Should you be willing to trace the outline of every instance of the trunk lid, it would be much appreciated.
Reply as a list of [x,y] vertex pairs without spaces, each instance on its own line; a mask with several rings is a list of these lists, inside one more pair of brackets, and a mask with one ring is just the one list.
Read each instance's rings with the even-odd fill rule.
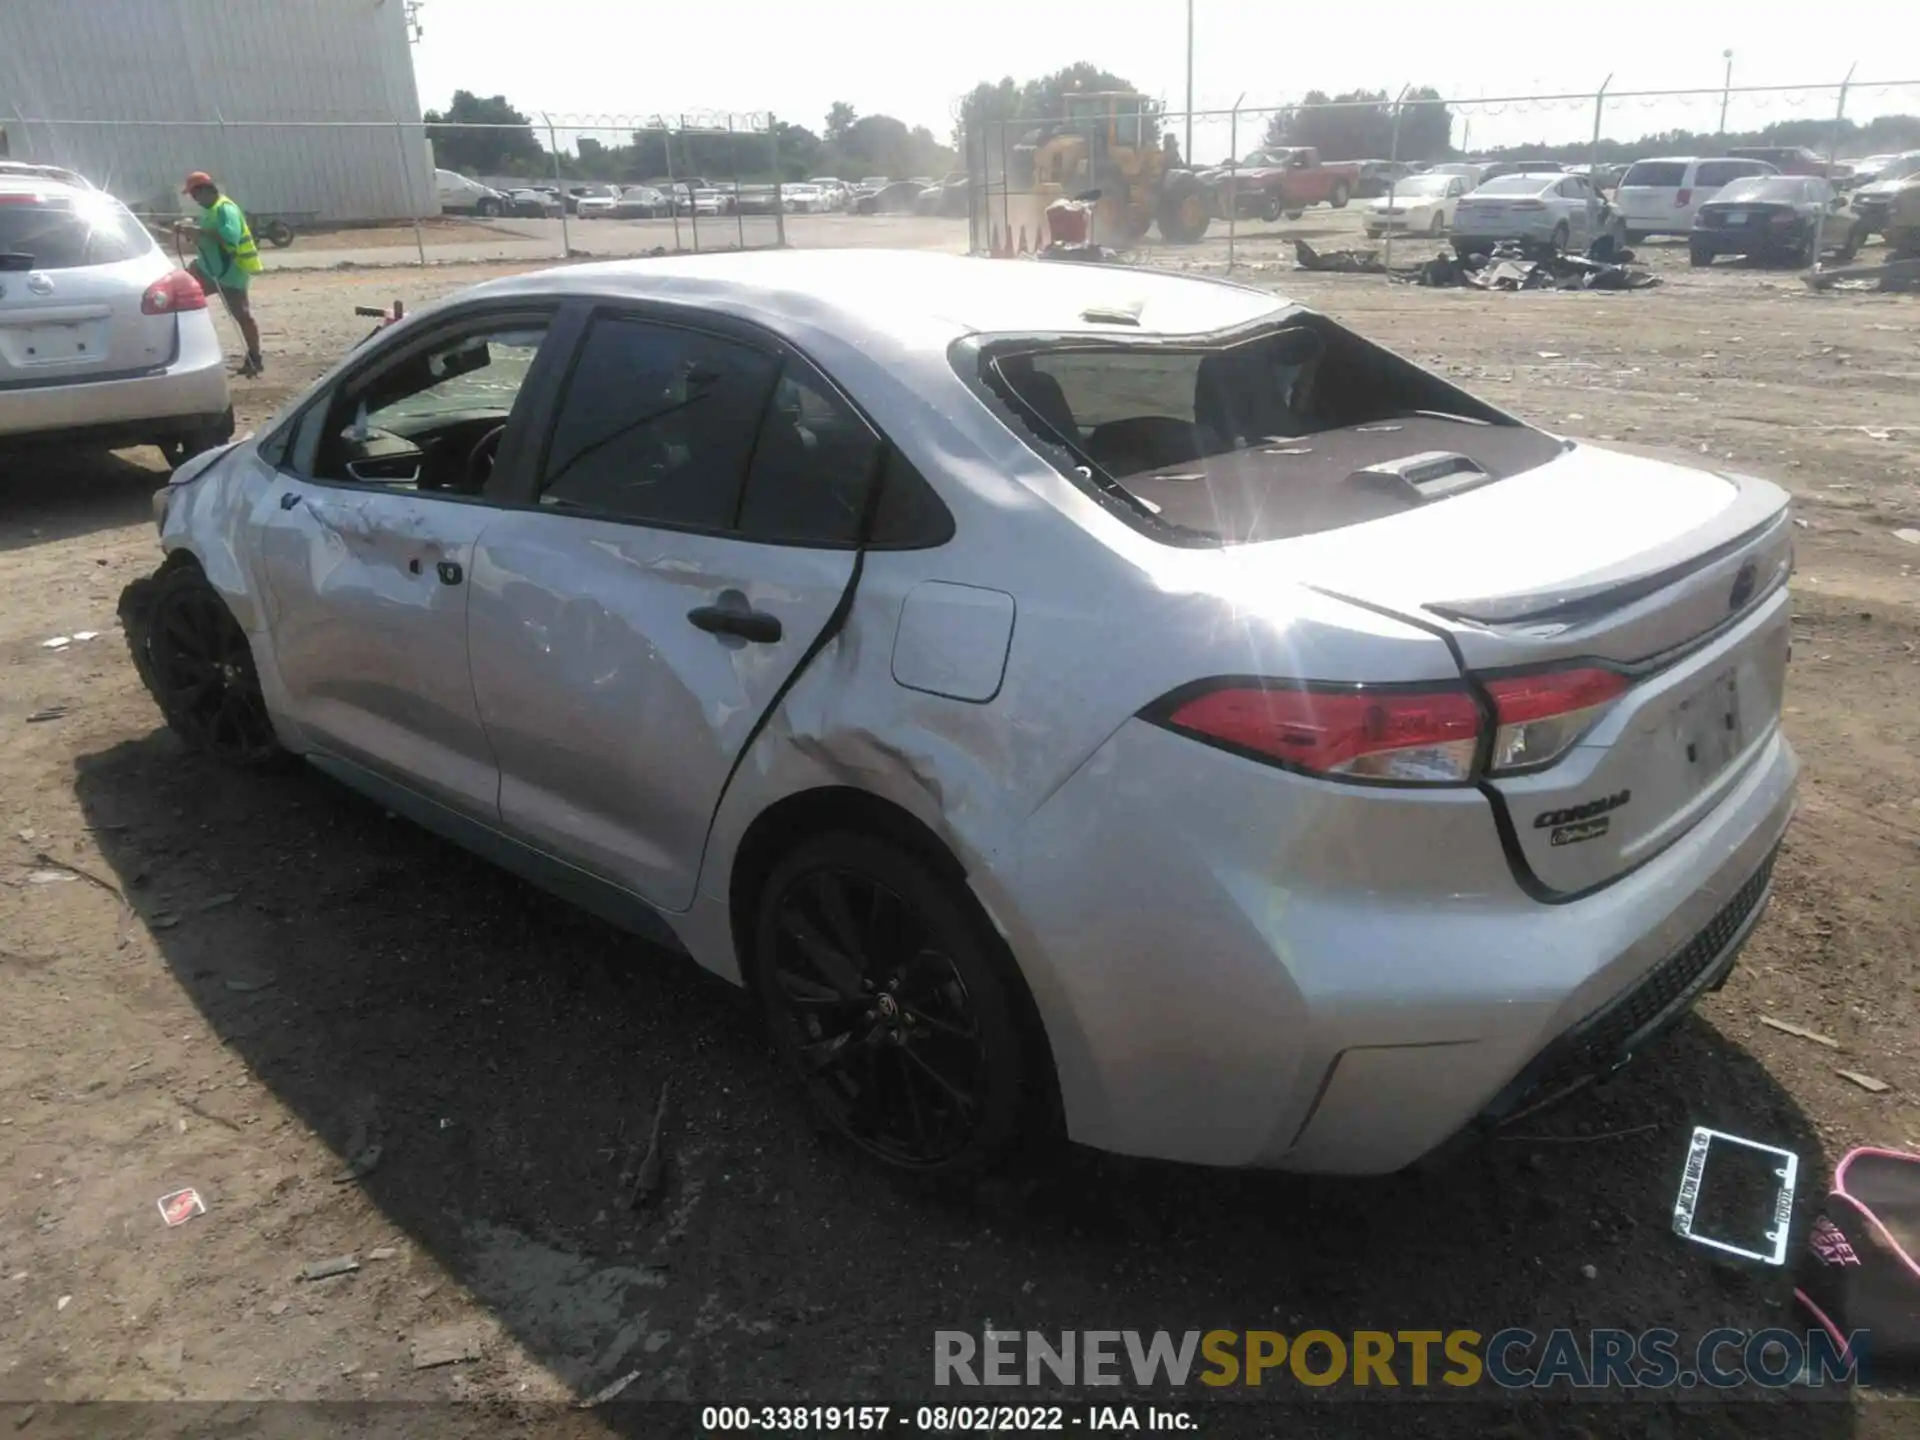
[[1534,772],[1493,778],[1485,784],[1509,839],[1542,889],[1562,895],[1580,892],[1630,870],[1677,839],[1734,787],[1778,727],[1788,641],[1787,577],[1793,552],[1786,494],[1766,481],[1722,475],[1582,445],[1533,469],[1413,510],[1348,527],[1228,552],[1229,563],[1278,563],[1290,577],[1328,594],[1444,632],[1470,675],[1483,678],[1517,670],[1595,665],[1624,672],[1633,683],[1571,750]]

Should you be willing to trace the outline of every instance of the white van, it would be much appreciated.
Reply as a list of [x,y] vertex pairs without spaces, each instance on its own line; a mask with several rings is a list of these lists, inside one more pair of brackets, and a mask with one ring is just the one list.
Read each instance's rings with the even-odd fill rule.
[[434,172],[436,196],[441,212],[452,214],[473,214],[483,216],[497,216],[507,213],[511,205],[506,196],[468,177],[446,169],[436,168]]
[[1775,167],[1762,161],[1731,158],[1667,157],[1637,161],[1626,170],[1616,190],[1612,204],[1624,218],[1629,244],[1651,235],[1689,236],[1698,207],[1735,179],[1778,173]]

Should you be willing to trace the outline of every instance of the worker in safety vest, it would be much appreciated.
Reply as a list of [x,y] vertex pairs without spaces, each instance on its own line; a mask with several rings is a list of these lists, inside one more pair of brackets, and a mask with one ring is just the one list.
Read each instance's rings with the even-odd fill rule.
[[238,373],[243,377],[258,377],[264,370],[258,328],[250,309],[249,280],[264,268],[246,217],[237,204],[223,194],[207,172],[195,172],[188,176],[183,190],[203,211],[197,227],[197,258],[189,267],[189,271],[208,294],[218,291],[247,344],[247,359]]

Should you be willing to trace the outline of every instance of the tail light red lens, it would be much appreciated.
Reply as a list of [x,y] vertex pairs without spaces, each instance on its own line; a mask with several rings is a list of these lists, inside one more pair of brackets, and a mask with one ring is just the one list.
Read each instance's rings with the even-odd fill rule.
[[[1225,679],[1179,690],[1145,712],[1145,717],[1174,731],[1248,757],[1330,779],[1410,785],[1459,785],[1472,783],[1483,738],[1482,710],[1467,687],[1334,685]],[[1486,679],[1483,690],[1493,706],[1495,731],[1487,765],[1492,775],[1534,770],[1565,756],[1631,685],[1626,677],[1598,666]]]
[[1677,191],[1676,196],[1676,205],[1680,207],[1684,207],[1691,203],[1692,196],[1690,188],[1682,188]]
[[149,286],[143,295],[141,307],[143,315],[161,315],[194,310],[204,310],[207,306],[206,294],[191,274],[184,270],[176,269]]
[[1497,727],[1488,767],[1495,774],[1537,768],[1558,759],[1588,731],[1630,684],[1626,677],[1607,669],[1590,667],[1490,679],[1483,685],[1495,708]]
[[1249,756],[1331,778],[1411,784],[1462,784],[1470,781],[1480,733],[1480,715],[1466,689],[1345,686],[1305,687],[1224,681],[1213,687],[1177,694],[1153,717],[1171,729]]

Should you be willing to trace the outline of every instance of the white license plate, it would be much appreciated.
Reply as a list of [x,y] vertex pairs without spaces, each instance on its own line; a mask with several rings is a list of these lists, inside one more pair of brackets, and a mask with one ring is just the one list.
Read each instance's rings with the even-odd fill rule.
[[1730,668],[1715,675],[1705,687],[1680,705],[1676,713],[1676,738],[1682,748],[1690,771],[1703,783],[1726,767],[1742,748],[1744,728],[1737,670]]
[[1741,211],[1730,211],[1723,214],[1723,222],[1729,226],[1745,224],[1749,218],[1747,212]]
[[0,351],[13,366],[23,368],[44,365],[68,364],[96,359],[105,353],[97,322],[88,321],[71,324],[24,326],[8,326],[0,329]]

